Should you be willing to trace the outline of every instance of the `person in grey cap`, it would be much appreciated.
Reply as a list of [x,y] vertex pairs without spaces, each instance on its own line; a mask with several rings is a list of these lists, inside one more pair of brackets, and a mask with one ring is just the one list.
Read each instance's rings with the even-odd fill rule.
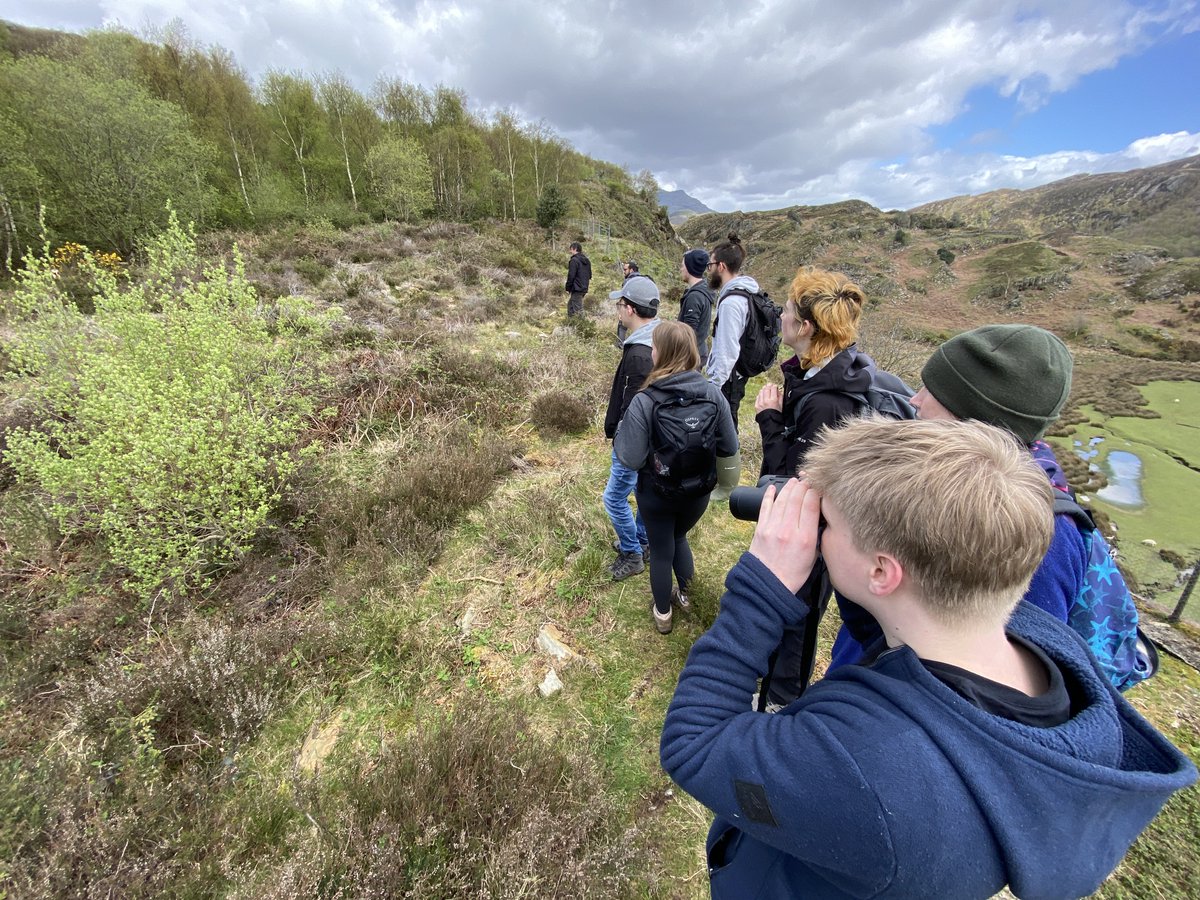
[[715,296],[705,277],[710,258],[708,252],[703,249],[691,249],[683,255],[680,270],[687,286],[681,298],[679,320],[690,326],[695,333],[702,367],[706,364],[709,353],[712,311]]
[[[1029,452],[1048,477],[1056,497],[1071,496],[1067,481],[1051,447],[1041,438],[1058,417],[1070,394],[1073,366],[1070,351],[1058,337],[1041,328],[1017,323],[982,326],[955,336],[936,349],[922,370],[923,388],[911,399],[920,420],[977,420],[1006,429]],[[1023,598],[1068,624],[1087,641],[1114,686],[1123,690],[1153,674],[1156,664],[1148,646],[1139,642],[1137,608],[1100,532],[1082,529],[1068,505],[1057,502],[1054,537]],[[877,626],[861,609],[838,598],[844,624],[834,644],[829,671],[861,659],[863,644]]]
[[[605,436],[611,441],[634,396],[639,392],[652,369],[652,332],[658,325],[659,289],[652,279],[641,274],[627,279],[620,289],[608,295],[617,303],[618,322],[627,329],[628,335],[623,342],[621,359],[614,376],[604,423]],[[621,464],[614,449],[612,453],[610,475],[603,494],[603,502],[617,537],[614,547],[618,555],[610,569],[614,580],[622,580],[645,570],[644,552],[649,540],[640,513],[635,517],[628,497],[636,488],[637,470]]]

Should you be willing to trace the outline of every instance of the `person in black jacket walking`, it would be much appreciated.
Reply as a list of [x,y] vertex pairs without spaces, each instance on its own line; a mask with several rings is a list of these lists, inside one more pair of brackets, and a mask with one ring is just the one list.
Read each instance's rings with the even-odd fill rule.
[[591,277],[591,267],[589,258],[582,252],[582,248],[580,242],[572,242],[569,247],[570,256],[565,286],[565,290],[569,293],[567,312],[568,317],[582,315],[584,298],[588,291]]
[[681,298],[679,320],[692,328],[696,335],[697,345],[702,368],[706,363],[708,358],[713,304],[715,296],[705,277],[710,258],[708,252],[702,249],[692,249],[685,253],[682,260],[680,270],[687,286]]
[[[652,369],[652,332],[662,321],[658,318],[659,290],[651,278],[638,275],[627,279],[620,290],[609,294],[617,303],[618,320],[630,333],[623,343],[622,357],[614,376],[604,423],[605,437],[611,440],[615,438],[621,420]],[[614,580],[622,580],[645,570],[644,556],[649,538],[639,509],[636,519],[628,499],[637,482],[637,470],[625,466],[613,450],[611,461],[610,475],[603,494],[603,502],[617,537],[615,545],[617,557],[610,569]]]

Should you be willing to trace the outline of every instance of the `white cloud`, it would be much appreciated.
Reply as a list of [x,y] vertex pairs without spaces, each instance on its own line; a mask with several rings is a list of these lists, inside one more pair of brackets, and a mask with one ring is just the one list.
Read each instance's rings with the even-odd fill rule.
[[[1026,161],[938,152],[928,131],[962,114],[970,91],[991,88],[1031,111],[1085,76],[1145,50],[1163,36],[1197,28],[1197,0],[1119,0],[1101,5],[1089,0],[927,0],[919,4],[872,0],[833,7],[815,0],[726,0],[702,6],[671,0],[648,4],[624,0],[558,5],[522,0],[491,4],[473,0],[267,0],[213,0],[199,8],[182,0],[14,1],[7,15],[16,21],[81,28],[117,21],[132,29],[178,17],[197,41],[226,46],[253,77],[273,67],[317,73],[338,68],[365,91],[380,74],[460,87],[485,110],[511,106],[528,121],[544,120],[585,153],[654,172],[662,182],[677,184],[716,208],[764,208],[798,201],[825,202],[851,196],[905,206],[975,186],[1026,185],[1053,170],[1070,174],[1098,158],[1126,158],[1130,167],[1189,145],[1186,139],[1147,138],[1110,157],[1069,150]],[[908,159],[898,170],[883,163]]]

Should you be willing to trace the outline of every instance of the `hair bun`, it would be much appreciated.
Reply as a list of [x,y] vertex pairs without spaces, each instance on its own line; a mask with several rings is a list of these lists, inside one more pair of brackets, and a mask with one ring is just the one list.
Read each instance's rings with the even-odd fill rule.
[[740,245],[741,243],[739,238],[736,233],[731,232],[728,236],[729,243]]

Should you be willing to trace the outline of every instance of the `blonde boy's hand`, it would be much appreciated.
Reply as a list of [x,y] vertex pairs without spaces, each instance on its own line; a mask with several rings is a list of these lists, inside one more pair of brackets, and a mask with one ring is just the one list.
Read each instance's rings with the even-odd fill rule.
[[807,580],[817,557],[820,514],[820,495],[804,481],[791,479],[777,495],[774,485],[767,489],[760,509],[759,520],[748,552],[755,556],[793,593],[799,590]]

